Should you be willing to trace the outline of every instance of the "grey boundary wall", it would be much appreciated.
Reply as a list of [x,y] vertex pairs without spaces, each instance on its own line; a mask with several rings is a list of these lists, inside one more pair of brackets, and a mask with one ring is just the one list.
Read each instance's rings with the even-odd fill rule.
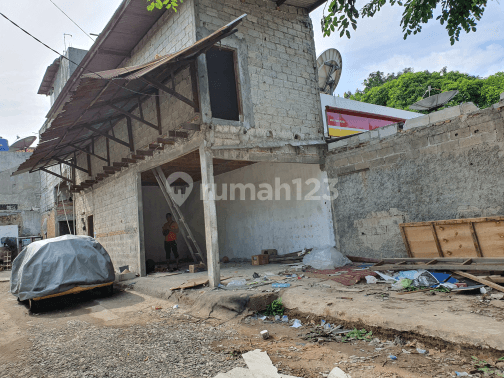
[[394,124],[330,144],[325,166],[329,178],[337,179],[338,196],[332,203],[336,245],[344,254],[367,257],[407,257],[398,224],[405,222],[412,222],[499,215],[504,215],[504,100],[502,94],[500,102],[482,111],[470,102],[407,121],[404,125]]

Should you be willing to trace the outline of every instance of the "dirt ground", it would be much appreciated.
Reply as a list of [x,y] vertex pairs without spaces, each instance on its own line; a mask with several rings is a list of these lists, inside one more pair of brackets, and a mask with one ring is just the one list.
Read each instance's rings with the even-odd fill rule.
[[[315,325],[320,323],[320,317],[294,311],[285,313],[292,319],[297,318],[305,325],[300,329],[291,328],[288,324],[257,319],[252,312],[223,321],[215,318],[199,317],[182,304],[174,310],[172,303],[129,290],[116,291],[112,297],[75,296],[64,301],[59,300],[49,304],[50,310],[37,315],[32,314],[8,292],[8,283],[0,283],[0,377],[34,376],[39,377],[134,377],[138,376],[157,377],[214,377],[219,371],[226,372],[237,366],[245,366],[240,354],[255,349],[266,350],[281,373],[310,378],[325,377],[336,365],[354,378],[365,377],[452,377],[457,372],[475,372],[472,355],[495,365],[500,355],[496,351],[464,347],[426,338],[416,340],[401,332],[373,330],[372,341],[355,340],[347,343],[304,340],[303,336]],[[258,333],[266,328],[272,336],[264,341]],[[418,353],[417,348],[426,350],[427,354]],[[353,326],[345,323],[344,328]],[[336,324],[337,320],[328,318]],[[478,373],[471,376],[483,376]]]

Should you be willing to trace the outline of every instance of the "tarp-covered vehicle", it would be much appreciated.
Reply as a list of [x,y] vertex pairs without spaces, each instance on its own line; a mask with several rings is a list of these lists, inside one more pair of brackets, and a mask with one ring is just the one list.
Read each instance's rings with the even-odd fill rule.
[[115,276],[113,265],[107,252],[94,238],[87,236],[66,235],[59,237],[33,242],[23,249],[13,262],[11,277],[11,293],[17,297],[19,301],[29,301],[31,312],[36,312],[40,306],[41,300],[64,295],[77,293],[88,290],[99,288],[106,294],[112,293]]

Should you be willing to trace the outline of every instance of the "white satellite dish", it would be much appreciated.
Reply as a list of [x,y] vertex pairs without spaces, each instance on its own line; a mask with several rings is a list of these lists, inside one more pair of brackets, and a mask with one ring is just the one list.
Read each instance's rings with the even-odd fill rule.
[[341,55],[337,49],[332,48],[325,51],[319,56],[317,60],[318,74],[318,81],[319,87],[321,92],[332,95],[339,81],[341,75],[342,67],[342,59]]
[[[439,94],[427,97],[409,106],[410,109],[425,111],[430,111],[435,110],[443,106],[450,101],[459,93],[457,89],[452,91],[444,92]],[[432,88],[429,86],[426,92],[429,92],[429,96]]]

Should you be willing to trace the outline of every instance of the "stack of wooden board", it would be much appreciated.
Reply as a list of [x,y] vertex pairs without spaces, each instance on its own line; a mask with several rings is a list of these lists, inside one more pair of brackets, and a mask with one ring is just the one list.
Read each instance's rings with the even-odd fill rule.
[[302,262],[304,255],[306,255],[312,249],[308,249],[306,250],[300,251],[282,255],[269,255],[269,263],[290,264],[298,263]]
[[494,258],[504,258],[504,217],[500,216],[489,217],[445,220],[399,224],[400,229],[409,258],[434,258],[438,257],[469,258],[485,257]]

